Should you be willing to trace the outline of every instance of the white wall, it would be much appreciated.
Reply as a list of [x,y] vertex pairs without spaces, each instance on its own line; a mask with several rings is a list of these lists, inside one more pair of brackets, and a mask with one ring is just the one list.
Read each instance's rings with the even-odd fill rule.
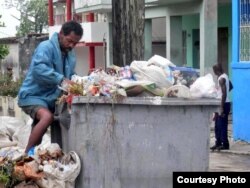
[[[77,74],[80,76],[85,76],[88,74],[89,68],[89,47],[76,47],[75,49],[77,57],[76,69],[75,69]],[[98,68],[105,68],[104,63],[104,56],[103,47],[95,47],[95,67]]]
[[90,0],[92,1],[88,0],[74,0],[75,9],[79,9],[80,8],[92,6],[103,5],[107,4],[110,5],[112,4],[111,0]]
[[86,47],[76,47],[75,49],[77,58],[76,69],[75,67],[76,72],[79,76],[83,76],[87,75],[89,67],[88,60],[88,48]]
[[18,43],[13,43],[15,44],[8,44],[9,50],[9,54],[4,58],[6,59],[2,60],[1,67],[1,71],[2,73],[6,73],[7,69],[6,71],[6,63],[13,65],[13,75],[15,78],[19,78],[19,63],[18,58],[19,60],[19,55],[18,51],[19,53]]
[[[106,22],[91,22],[87,23],[81,23],[82,27],[84,31],[84,33],[80,41],[81,42],[89,43],[94,42],[103,42],[104,35],[105,36],[107,36],[108,32],[108,23]],[[49,27],[49,37],[50,39],[54,32],[59,32],[61,28],[61,25],[57,25]]]
[[96,68],[103,68],[104,70],[105,66],[104,53],[104,47],[100,46],[99,46],[95,48],[95,56]]

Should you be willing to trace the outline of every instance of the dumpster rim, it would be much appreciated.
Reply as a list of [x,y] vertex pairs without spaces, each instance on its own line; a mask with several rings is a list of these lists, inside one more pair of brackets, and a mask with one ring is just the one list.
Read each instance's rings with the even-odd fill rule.
[[84,103],[97,104],[122,104],[127,105],[125,104],[144,105],[156,105],[181,106],[190,106],[194,105],[211,106],[219,106],[220,104],[220,100],[218,99],[205,98],[195,99],[174,98],[153,97],[126,97],[121,100],[117,100],[107,97],[97,97],[75,96],[73,99],[72,104],[80,104]]

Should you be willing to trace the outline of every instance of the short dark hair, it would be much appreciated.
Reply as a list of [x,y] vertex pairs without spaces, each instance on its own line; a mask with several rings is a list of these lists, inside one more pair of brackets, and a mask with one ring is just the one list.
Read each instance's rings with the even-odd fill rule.
[[73,31],[76,35],[81,36],[83,35],[83,30],[82,26],[77,22],[72,20],[71,21],[65,22],[62,26],[61,31],[62,31],[64,35],[68,35]]
[[221,64],[215,64],[213,67],[214,72],[215,70],[221,73],[223,73],[224,72]]

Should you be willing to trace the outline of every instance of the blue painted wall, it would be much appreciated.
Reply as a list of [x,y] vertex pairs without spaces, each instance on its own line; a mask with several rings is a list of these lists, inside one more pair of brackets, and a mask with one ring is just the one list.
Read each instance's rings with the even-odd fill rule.
[[241,140],[245,141],[250,142],[250,83],[250,63],[234,63],[232,64],[233,76],[233,82],[234,86],[233,93],[233,136],[234,140]]
[[250,83],[250,62],[240,62],[239,59],[239,1],[234,0],[232,8],[233,8],[233,24],[232,22],[233,27],[232,54],[232,75],[234,87],[233,92],[233,136],[234,140],[242,140],[250,143]]

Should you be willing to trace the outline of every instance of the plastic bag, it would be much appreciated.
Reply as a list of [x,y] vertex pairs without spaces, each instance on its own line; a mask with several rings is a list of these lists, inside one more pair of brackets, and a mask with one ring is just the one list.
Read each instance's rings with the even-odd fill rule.
[[157,87],[163,88],[167,88],[173,85],[172,84],[168,79],[167,81],[167,75],[164,69],[158,66],[152,65],[148,65],[148,63],[144,61],[133,61],[130,66],[136,80],[143,81],[150,81],[155,83]]
[[130,67],[131,66],[126,65],[128,66],[122,67],[120,68],[118,72],[119,74],[119,78],[122,79],[132,79],[132,73]]
[[134,86],[138,86],[138,85],[142,86],[154,84],[153,82],[149,81],[142,81],[126,80],[121,80],[114,82],[121,87],[126,88],[124,89],[129,88]]
[[185,98],[191,98],[191,94],[190,90],[187,86],[183,85],[176,85],[172,86],[166,90],[165,95],[165,97],[170,97]]
[[0,159],[4,160],[17,161],[23,157],[24,155],[24,149],[19,147],[15,147],[17,146],[13,147],[9,147],[1,148],[0,151]]
[[81,165],[80,159],[78,155],[73,151],[72,151],[65,155],[61,161],[62,162],[50,163],[46,164],[43,168],[43,171],[46,177],[36,181],[37,185],[38,185],[42,188],[75,188],[75,180],[79,174],[80,173]]
[[216,98],[217,96],[217,92],[215,83],[214,83],[212,74],[207,74],[207,75],[197,78],[197,79],[190,87],[191,97],[194,98],[203,98],[201,97],[210,98]]
[[[1,127],[0,132],[0,148],[6,147],[15,146],[25,147],[28,141],[28,137],[30,133],[31,127],[32,126],[26,125],[26,120],[23,120],[19,118],[6,116],[1,116],[0,119],[0,123]],[[29,120],[27,124],[32,122],[31,118],[29,118]]]
[[163,57],[158,55],[155,55],[148,60],[148,65],[152,65],[153,64],[161,67],[164,68],[167,66],[170,66],[175,67],[176,65],[174,64],[169,60]]
[[15,186],[14,188],[40,188],[33,182],[21,182],[21,183]]

